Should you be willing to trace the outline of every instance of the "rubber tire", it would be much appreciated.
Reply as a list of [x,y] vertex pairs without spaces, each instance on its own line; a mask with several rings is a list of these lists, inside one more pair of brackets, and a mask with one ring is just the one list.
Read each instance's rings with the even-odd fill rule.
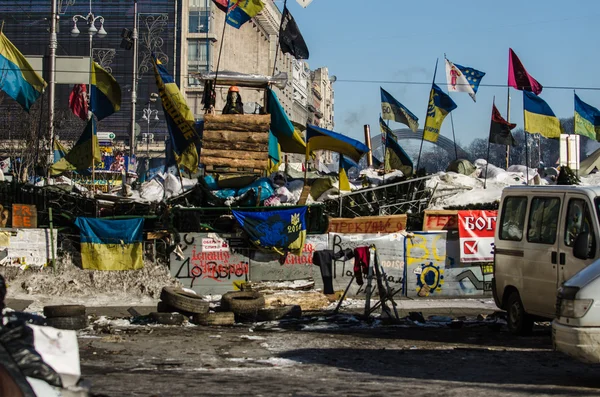
[[514,335],[522,336],[531,335],[533,328],[533,318],[525,312],[523,305],[518,292],[514,291],[510,293],[507,302],[507,325],[510,332]]
[[161,300],[170,306],[181,311],[192,313],[207,313],[209,309],[209,302],[205,301],[202,296],[190,293],[180,288],[170,287],[164,287],[161,293],[160,298]]
[[184,323],[185,318],[182,314],[178,313],[165,313],[153,312],[149,314],[151,318],[158,323],[164,325],[180,325]]
[[69,330],[78,330],[86,328],[88,325],[88,321],[87,316],[83,315],[84,316],[60,317],[50,317],[45,320],[47,325],[58,329]]
[[192,316],[195,313],[192,313],[178,309],[162,301],[158,301],[156,312],[161,313],[178,313],[188,317]]
[[223,294],[221,304],[225,310],[227,310],[239,315],[252,314],[256,315],[259,310],[265,307],[265,300],[263,295],[255,291],[234,291]]
[[300,318],[302,314],[301,306],[297,305],[286,305],[288,306],[274,307],[264,308],[259,310],[257,314],[257,321],[274,321],[279,320],[285,317],[292,318]]
[[231,326],[235,324],[235,316],[233,312],[214,312],[216,313],[194,314],[192,317],[192,323],[199,325],[208,326]]
[[67,317],[71,317],[86,316],[86,307],[82,305],[56,305],[54,306],[44,306],[43,311],[45,318]]

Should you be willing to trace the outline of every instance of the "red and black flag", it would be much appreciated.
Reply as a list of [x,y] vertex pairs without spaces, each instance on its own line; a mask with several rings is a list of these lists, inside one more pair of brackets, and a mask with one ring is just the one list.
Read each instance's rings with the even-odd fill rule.
[[532,92],[538,95],[542,92],[543,86],[529,74],[520,60],[511,48],[509,50],[509,62],[508,81],[508,85],[518,90]]
[[291,54],[296,59],[309,59],[309,50],[293,17],[287,8],[285,6],[282,15],[282,16],[279,40],[282,52]]
[[489,137],[489,142],[498,144],[515,146],[516,142],[511,132],[511,130],[515,128],[516,124],[509,123],[503,118],[498,110],[494,104],[493,104],[491,125]]

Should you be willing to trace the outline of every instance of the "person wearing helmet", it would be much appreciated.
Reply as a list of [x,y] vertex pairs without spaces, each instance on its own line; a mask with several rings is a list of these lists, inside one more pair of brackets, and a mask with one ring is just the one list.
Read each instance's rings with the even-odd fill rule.
[[226,104],[221,114],[244,114],[243,105],[238,86],[231,86],[228,92]]

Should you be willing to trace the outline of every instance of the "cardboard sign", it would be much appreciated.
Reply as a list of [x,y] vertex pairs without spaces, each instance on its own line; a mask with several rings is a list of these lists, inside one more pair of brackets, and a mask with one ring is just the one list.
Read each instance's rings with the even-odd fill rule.
[[425,210],[424,215],[423,230],[427,231],[456,230],[458,230],[458,211],[454,210]]
[[37,228],[37,211],[35,205],[13,204],[12,207],[12,228]]
[[458,216],[460,244],[460,256],[461,262],[490,262],[494,260],[494,238],[497,216],[497,211],[471,210],[466,211],[458,211]]
[[353,233],[364,234],[387,233],[385,234],[398,232],[406,229],[407,217],[406,213],[401,215],[381,216],[370,216],[354,218],[330,218],[328,232],[339,233]]

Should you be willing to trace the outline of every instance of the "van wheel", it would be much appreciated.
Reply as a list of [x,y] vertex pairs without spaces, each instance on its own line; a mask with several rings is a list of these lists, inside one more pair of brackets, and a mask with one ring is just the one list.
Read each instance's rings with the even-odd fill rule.
[[507,325],[510,332],[515,335],[529,335],[532,333],[533,325],[533,318],[528,314],[525,311],[518,292],[513,291],[508,298],[507,313]]

